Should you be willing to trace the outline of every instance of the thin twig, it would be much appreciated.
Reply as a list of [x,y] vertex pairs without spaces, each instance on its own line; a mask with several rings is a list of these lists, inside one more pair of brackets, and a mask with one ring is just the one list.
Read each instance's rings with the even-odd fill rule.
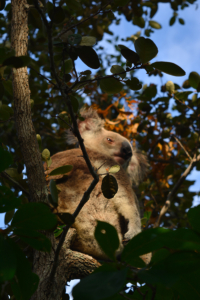
[[190,156],[188,152],[182,144],[178,138],[174,135],[172,135],[174,138],[178,143],[184,151],[190,160],[191,161],[192,161],[192,157]]
[[159,226],[161,222],[161,220],[165,213],[166,213],[170,206],[170,202],[171,201],[167,200],[161,210],[158,218],[156,222],[155,222],[153,227],[155,228],[159,227]]
[[45,76],[40,73],[32,67],[30,66],[27,67],[31,69],[34,71],[40,76],[47,80],[48,81],[55,87],[56,87],[56,84],[54,83],[49,79]]
[[3,177],[7,179],[17,186],[24,194],[26,194],[27,197],[30,197],[30,195],[28,191],[26,191],[26,188],[25,190],[23,186],[22,186],[16,181],[5,172],[4,171],[0,173],[2,177]]
[[169,193],[167,197],[167,200],[165,200],[170,202],[172,198],[175,194],[178,189],[185,179],[189,174],[195,166],[198,161],[200,161],[200,156],[199,154],[196,158],[196,154],[195,154],[190,164],[185,171],[181,176],[173,188]]
[[[105,5],[97,11],[97,12],[83,20],[77,23],[76,24],[69,27],[64,30],[57,35],[54,39],[58,38],[70,30],[76,27],[85,22],[94,17],[102,12],[102,13],[106,13],[103,11],[112,1],[113,0],[109,1],[108,1],[106,5]],[[109,12],[112,10],[109,10],[105,12]]]
[[11,120],[15,120],[14,119],[13,115],[12,117],[8,118],[10,119],[0,121],[0,123],[5,123]]

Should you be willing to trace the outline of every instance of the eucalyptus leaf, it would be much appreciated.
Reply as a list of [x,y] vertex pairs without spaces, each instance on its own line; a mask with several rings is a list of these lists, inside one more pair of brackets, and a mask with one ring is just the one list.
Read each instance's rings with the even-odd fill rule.
[[119,93],[122,89],[123,88],[123,84],[118,80],[114,78],[111,77],[111,78],[102,79],[100,82],[100,87],[103,91],[108,93],[109,94]]
[[101,185],[102,192],[105,198],[110,199],[114,197],[118,190],[118,186],[117,181],[114,176],[108,174],[103,178],[102,183],[102,187]]
[[65,174],[71,171],[73,167],[72,165],[64,165],[66,166],[62,166],[57,168],[52,171],[51,171],[49,175],[52,176],[63,174]]
[[185,71],[182,68],[175,64],[170,62],[155,62],[151,64],[151,66],[165,73],[175,76],[183,76],[185,75]]
[[152,59],[157,55],[158,51],[158,49],[154,42],[150,39],[142,37],[139,37],[135,42],[134,46],[135,46],[136,51],[139,56],[142,63],[146,63]]
[[83,62],[84,63],[89,67],[93,69],[98,69],[100,66],[100,64],[98,56],[94,49],[88,46],[83,46],[79,48],[78,47],[76,51],[79,57]]
[[[111,72],[111,73],[115,74],[120,73],[126,71],[123,69],[124,68],[118,65],[113,65],[110,70]],[[125,78],[126,74],[126,73],[118,75],[122,78]]]

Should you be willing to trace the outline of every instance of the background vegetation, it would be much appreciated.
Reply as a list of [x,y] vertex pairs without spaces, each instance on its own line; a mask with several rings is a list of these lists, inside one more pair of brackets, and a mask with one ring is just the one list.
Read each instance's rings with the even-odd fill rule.
[[[45,155],[44,149],[48,149],[51,154],[67,149],[65,131],[73,125],[73,116],[79,118],[79,111],[84,103],[94,107],[106,122],[106,128],[120,133],[148,155],[150,170],[148,177],[140,186],[138,193],[143,213],[142,223],[144,231],[130,242],[125,249],[119,263],[112,258],[117,245],[117,236],[107,228],[108,239],[112,240],[114,246],[108,250],[106,241],[98,241],[114,262],[102,266],[92,275],[84,279],[74,290],[74,299],[169,299],[200,299],[199,279],[200,226],[198,220],[200,206],[191,209],[195,193],[188,190],[195,182],[187,179],[194,166],[199,171],[200,118],[199,114],[200,102],[200,75],[193,69],[181,86],[173,82],[175,77],[165,83],[163,72],[177,77],[185,75],[184,66],[177,66],[175,61],[167,63],[156,62],[156,56],[159,50],[153,41],[154,30],[163,30],[155,18],[161,2],[170,5],[172,13],[169,26],[177,22],[185,26],[183,19],[179,17],[179,12],[191,5],[196,5],[196,0],[184,1],[180,0],[170,1],[129,1],[125,0],[105,1],[89,1],[59,0],[55,1],[28,1],[28,25],[29,31],[28,56],[17,60],[11,45],[11,20],[12,16],[11,3],[7,1],[0,1],[0,33],[2,37],[0,48],[1,77],[0,82],[0,161],[0,212],[5,214],[5,224],[0,233],[1,257],[5,257],[0,268],[0,279],[2,283],[1,299],[29,299],[37,287],[38,277],[32,271],[26,255],[20,249],[26,250],[28,245],[40,251],[51,251],[51,243],[40,230],[47,230],[55,226],[56,220],[49,208],[40,203],[27,203],[28,191],[26,168],[16,132],[12,84],[12,68],[19,68],[27,65],[31,95],[30,103],[33,123],[38,139],[43,160],[49,161],[49,154]],[[124,37],[121,42],[116,33],[111,31],[110,26],[114,24],[120,27],[120,20],[123,15],[133,27],[133,35]],[[112,37],[108,40],[115,48],[115,53],[108,53],[99,43],[106,33]],[[154,251],[153,259],[148,270],[137,256]],[[152,83],[148,85],[138,80],[137,75],[141,69],[146,71]],[[77,66],[78,57],[84,63],[85,69],[79,73]],[[164,208],[160,227],[155,229],[162,207]],[[127,282],[132,284],[128,292],[124,293]],[[155,78],[162,79],[161,84],[153,83]],[[125,47],[125,41],[130,41],[131,48]],[[170,108],[170,99],[174,99],[173,109]],[[103,227],[96,227],[100,231]],[[143,268],[139,270],[132,267]]]

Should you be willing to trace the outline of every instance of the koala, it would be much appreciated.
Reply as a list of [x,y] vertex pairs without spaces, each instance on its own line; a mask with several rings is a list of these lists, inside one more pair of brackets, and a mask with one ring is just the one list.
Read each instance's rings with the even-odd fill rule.
[[[90,198],[83,207],[72,226],[76,229],[77,235],[72,247],[73,250],[88,254],[98,259],[106,259],[107,257],[101,249],[94,237],[95,228],[98,220],[108,222],[116,228],[120,243],[119,249],[116,251],[116,255],[120,254],[123,249],[123,240],[127,241],[136,235],[141,231],[141,225],[138,201],[132,187],[136,187],[143,179],[148,169],[148,163],[146,157],[131,145],[129,141],[124,137],[117,133],[104,129],[104,123],[100,118],[95,111],[91,109],[87,110],[83,109],[80,114],[84,117],[84,121],[78,121],[79,130],[84,142],[88,155],[93,166],[99,175],[99,182],[91,193]],[[73,169],[65,175],[49,176],[48,181],[54,179],[59,190],[59,201],[56,211],[60,213],[66,212],[72,214],[81,200],[84,193],[90,185],[93,179],[84,160],[81,149],[78,148],[57,153],[51,157],[52,163],[46,173],[48,174],[54,169],[69,164],[73,165]],[[103,194],[101,188],[102,180],[109,168],[117,164],[121,166],[120,171],[112,175],[116,178],[118,185],[118,191],[112,199],[106,199]],[[67,138],[70,143],[77,141],[70,133]],[[142,259],[148,263],[150,259],[148,256]]]

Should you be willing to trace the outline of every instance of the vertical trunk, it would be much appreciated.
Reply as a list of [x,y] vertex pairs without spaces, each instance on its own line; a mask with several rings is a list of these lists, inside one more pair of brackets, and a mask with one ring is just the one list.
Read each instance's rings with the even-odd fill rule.
[[[41,157],[38,145],[36,138],[36,134],[33,125],[31,116],[30,95],[29,84],[28,80],[27,67],[17,69],[13,69],[13,90],[14,100],[15,122],[20,147],[23,155],[28,177],[30,200],[35,202],[42,201],[47,202],[47,191],[43,168]],[[17,56],[27,55],[28,37],[28,6],[26,0],[12,0],[12,17],[11,38],[12,48],[14,48]]]

